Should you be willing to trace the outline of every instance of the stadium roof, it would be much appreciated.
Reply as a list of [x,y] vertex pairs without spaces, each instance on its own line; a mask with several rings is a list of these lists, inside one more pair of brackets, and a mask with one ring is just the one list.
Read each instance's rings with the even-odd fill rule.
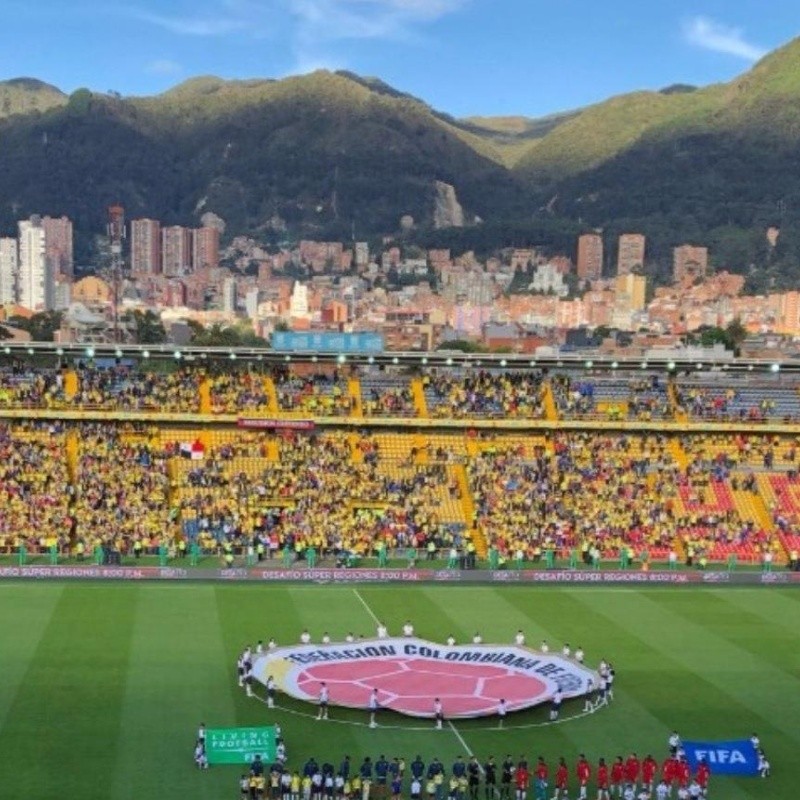
[[39,342],[9,342],[2,344],[0,357],[52,356],[75,358],[97,358],[172,359],[191,363],[222,360],[272,363],[292,363],[347,364],[355,366],[380,365],[412,368],[427,367],[467,367],[487,369],[589,369],[597,371],[638,370],[673,372],[682,371],[744,373],[750,372],[773,373],[785,372],[800,373],[800,360],[727,359],[717,358],[711,350],[705,359],[667,355],[647,360],[637,357],[588,357],[584,354],[556,354],[543,357],[515,354],[466,353],[455,351],[354,353],[334,352],[290,352],[274,350],[270,348],[184,347],[172,345],[91,344]]

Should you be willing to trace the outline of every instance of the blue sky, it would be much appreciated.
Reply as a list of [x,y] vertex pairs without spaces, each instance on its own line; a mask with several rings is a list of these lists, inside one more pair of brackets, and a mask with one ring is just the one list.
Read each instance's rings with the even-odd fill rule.
[[453,115],[514,114],[538,116],[595,102],[618,93],[644,88],[657,89],[673,83],[704,84],[727,80],[744,71],[763,54],[796,36],[800,27],[800,4],[795,0],[614,0],[446,0],[159,0],[1,0],[0,77],[33,76],[70,91],[83,85],[98,91],[116,90],[125,94],[155,94],[193,75],[212,74],[227,78],[278,77],[323,67],[375,75]]

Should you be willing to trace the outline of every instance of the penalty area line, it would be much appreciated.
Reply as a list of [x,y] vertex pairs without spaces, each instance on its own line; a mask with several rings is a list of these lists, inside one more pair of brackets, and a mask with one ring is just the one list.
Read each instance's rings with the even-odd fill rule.
[[474,752],[470,748],[465,740],[461,734],[455,726],[450,720],[447,720],[447,724],[465,751],[470,757],[474,757]]
[[358,589],[353,589],[354,593],[356,597],[367,612],[373,620],[376,625],[381,625],[380,620],[363,597]]

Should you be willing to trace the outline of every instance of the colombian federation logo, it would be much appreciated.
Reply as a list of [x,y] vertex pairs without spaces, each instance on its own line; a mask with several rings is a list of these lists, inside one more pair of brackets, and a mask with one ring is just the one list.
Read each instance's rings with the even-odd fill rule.
[[328,687],[330,704],[367,710],[372,689],[377,690],[380,706],[405,715],[422,718],[434,716],[434,698],[440,699],[447,718],[467,718],[495,715],[502,698],[509,712],[531,707],[548,701],[559,691],[565,699],[586,694],[600,682],[597,673],[581,664],[559,655],[544,654],[521,646],[476,645],[446,646],[414,638],[395,638],[362,641],[355,644],[301,645],[277,649],[256,657],[252,673],[254,678],[265,685],[270,675],[280,690],[291,697],[310,702],[317,702],[322,682]]

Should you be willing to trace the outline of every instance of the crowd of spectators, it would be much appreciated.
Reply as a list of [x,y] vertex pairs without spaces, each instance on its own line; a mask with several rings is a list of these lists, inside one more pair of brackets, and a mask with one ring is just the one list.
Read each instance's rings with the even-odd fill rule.
[[759,468],[769,471],[797,471],[800,446],[796,437],[762,436],[755,436],[744,434],[694,434],[681,437],[681,444],[691,460],[710,471],[722,469],[729,471],[747,468]]
[[0,369],[0,407],[25,408],[61,408],[65,405],[64,384],[63,373],[59,370],[30,369],[26,367],[12,367]]
[[368,381],[362,378],[363,395],[362,404],[364,414],[368,416],[384,416],[407,417],[415,416],[417,412],[412,391],[409,382],[393,382],[388,385],[383,385],[379,382]]
[[673,538],[676,519],[674,472],[664,438],[652,436],[640,439],[621,435],[563,434],[555,436],[551,451],[542,449],[532,457],[513,450],[497,450],[479,455],[468,466],[470,482],[477,509],[477,523],[487,539],[504,557],[522,560],[537,560],[549,549],[562,555],[577,547],[597,548],[602,557],[616,557],[623,547],[632,549],[637,555],[646,549],[652,557],[666,554]]
[[121,555],[138,555],[157,552],[159,547],[175,541],[175,528],[171,521],[168,499],[169,483],[166,457],[145,441],[127,441],[125,434],[110,427],[96,426],[92,429],[87,426],[81,436],[73,511],[76,528],[75,552],[80,556],[90,556],[98,546]]
[[199,409],[199,389],[201,374],[195,370],[188,369],[171,372],[152,372],[142,371],[123,366],[98,368],[86,368],[78,371],[78,391],[68,404],[72,406],[115,411],[139,411],[186,412],[196,413]]
[[45,552],[54,544],[62,550],[70,536],[73,527],[70,512],[70,484],[65,454],[65,441],[63,426],[56,424],[1,424],[0,429],[0,552],[11,552],[23,545],[30,553]]
[[[0,551],[10,552],[24,543],[29,552],[40,552],[54,545],[86,558],[100,545],[123,555],[151,554],[184,538],[213,554],[255,552],[264,558],[288,550],[301,559],[310,547],[320,556],[372,556],[380,550],[427,549],[431,544],[437,553],[463,545],[464,524],[475,527],[506,558],[536,561],[552,550],[562,556],[576,549],[612,559],[624,551],[637,558],[662,559],[676,548],[695,563],[732,553],[759,558],[777,551],[778,535],[793,537],[800,514],[800,489],[794,440],[751,436],[687,438],[677,443],[664,435],[561,432],[549,437],[476,439],[465,462],[476,518],[465,521],[457,468],[443,436],[427,447],[411,436],[361,433],[227,433],[217,446],[187,445],[178,429],[165,445],[151,432],[98,423],[71,428],[68,423],[17,423],[0,426]],[[68,456],[70,436],[78,449],[72,475]]]
[[320,374],[304,377],[293,375],[280,375],[277,380],[277,393],[279,409],[284,412],[298,412],[309,415],[328,416],[349,416],[353,409],[353,400],[349,393],[348,382],[344,377]]
[[629,419],[645,421],[670,417],[671,413],[666,387],[657,376],[646,376],[631,378],[620,377],[615,380],[588,378],[575,379],[567,374],[556,374],[551,377],[551,386],[559,413],[562,417],[574,419],[586,418],[618,420]]
[[679,383],[676,388],[678,404],[693,420],[734,421],[749,423],[761,422],[771,419],[795,421],[800,417],[800,398],[796,387],[748,384],[737,387]]
[[438,494],[447,481],[445,465],[385,465],[380,459],[377,444],[366,435],[358,444],[360,460],[354,459],[352,445],[345,435],[285,436],[278,461],[268,460],[262,445],[228,446],[212,451],[202,463],[186,469],[179,482],[179,506],[186,533],[206,549],[243,551],[252,546],[266,557],[288,548],[299,558],[311,547],[320,555],[373,555],[381,543],[388,549],[425,546],[432,540],[441,548],[454,541],[450,527],[438,515]]
[[543,388],[543,377],[540,371],[511,372],[491,371],[477,371],[457,375],[433,372],[425,374],[422,379],[431,415],[437,417],[453,417],[457,418],[476,417],[521,418],[537,419],[544,417]]
[[267,414],[270,410],[270,399],[267,393],[264,375],[247,371],[232,371],[234,372],[212,374],[209,378],[211,409],[212,413],[233,415],[241,411],[245,411],[258,414]]

